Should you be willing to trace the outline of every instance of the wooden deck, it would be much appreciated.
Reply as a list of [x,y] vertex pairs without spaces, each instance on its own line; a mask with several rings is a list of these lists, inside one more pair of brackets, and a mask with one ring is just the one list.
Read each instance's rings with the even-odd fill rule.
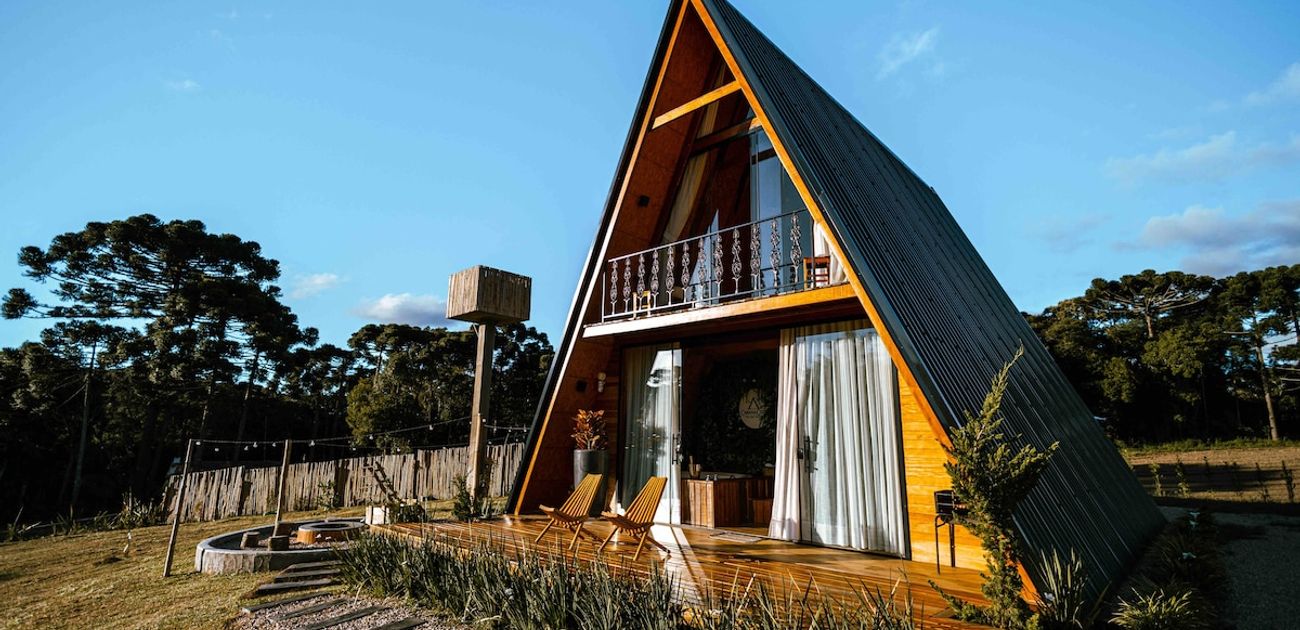
[[[652,529],[653,537],[671,551],[667,556],[648,544],[637,563],[632,561],[632,546],[611,544],[602,555],[595,552],[598,545],[582,537],[575,551],[580,562],[602,562],[647,574],[655,564],[677,581],[683,598],[689,603],[699,602],[704,594],[726,595],[738,584],[741,590],[753,579],[766,580],[769,585],[784,586],[794,585],[801,592],[811,584],[815,592],[847,602],[858,602],[857,590],[889,592],[897,585],[896,599],[902,600],[910,589],[914,610],[926,628],[976,628],[947,617],[947,606],[928,584],[931,579],[950,593],[974,601],[984,601],[978,590],[981,582],[978,571],[944,566],[938,573],[935,565],[852,551],[797,544],[712,529],[658,525]],[[546,553],[561,550],[570,542],[569,532],[551,533],[539,544],[532,543],[547,521],[540,517],[506,517],[500,520],[474,524],[448,522],[375,526],[377,531],[418,539],[433,539],[467,547],[488,541],[510,550],[529,550]],[[586,527],[603,539],[609,532],[609,525],[595,520]]]

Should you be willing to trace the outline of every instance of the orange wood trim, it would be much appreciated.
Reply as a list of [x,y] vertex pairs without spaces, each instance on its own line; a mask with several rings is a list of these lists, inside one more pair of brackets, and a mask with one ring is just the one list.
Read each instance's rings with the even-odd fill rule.
[[[770,119],[759,103],[751,86],[739,67],[734,55],[723,40],[712,17],[699,0],[688,0],[696,11],[747,99],[757,118],[765,129],[772,129]],[[919,393],[921,390],[910,367],[904,360],[894,341],[884,326],[882,318],[867,293],[856,273],[849,273],[849,280],[861,302],[874,328],[878,331],[902,377]],[[781,161],[805,204],[817,221],[829,225],[815,198],[795,168],[783,141],[773,133],[769,133],[769,138]],[[918,395],[922,408],[937,438],[945,447],[950,447],[951,443],[931,404],[924,395]],[[840,244],[833,238],[827,238],[841,262],[849,260]]]
[[[668,67],[690,2],[683,2],[676,18],[667,48],[661,61],[653,90],[645,111],[637,137],[633,147],[613,209],[613,214],[601,241],[599,252],[590,252],[587,266],[591,266],[591,260],[605,260],[614,228],[617,224],[630,181],[630,175],[639,155]],[[518,501],[512,511],[517,515],[521,513],[526,492],[536,466],[541,444],[549,424],[557,397],[567,371],[568,361],[574,350],[577,340],[570,346],[557,375],[556,385],[547,404],[547,410],[532,454],[529,459],[528,468],[518,493]],[[570,321],[586,312],[589,300],[598,278],[597,273],[590,281],[584,292],[575,295],[574,310],[569,313]]]
[[690,154],[694,155],[718,145],[744,135],[763,126],[756,117],[697,139],[692,145]]
[[587,325],[583,330],[583,338],[599,337],[707,321],[712,321],[821,303],[855,298],[856,294],[850,285],[843,284],[780,295],[740,301],[733,303],[608,323]]
[[657,129],[683,116],[732,94],[740,89],[739,83],[734,80],[724,85],[714,89],[700,96],[657,117],[654,121],[652,129]]

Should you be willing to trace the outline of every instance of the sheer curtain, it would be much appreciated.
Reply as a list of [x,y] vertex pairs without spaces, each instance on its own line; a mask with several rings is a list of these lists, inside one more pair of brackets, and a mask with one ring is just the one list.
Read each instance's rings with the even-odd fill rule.
[[777,418],[778,428],[776,489],[769,535],[790,540],[799,539],[828,545],[903,554],[906,540],[901,466],[896,375],[892,362],[877,333],[860,321],[783,331],[782,337]]
[[624,472],[620,489],[621,506],[625,508],[631,503],[646,481],[653,476],[667,477],[668,481],[655,518],[657,522],[680,522],[679,467],[674,460],[678,427],[680,395],[681,350],[675,347],[651,346],[625,350],[622,379],[625,385],[626,415],[624,446]]

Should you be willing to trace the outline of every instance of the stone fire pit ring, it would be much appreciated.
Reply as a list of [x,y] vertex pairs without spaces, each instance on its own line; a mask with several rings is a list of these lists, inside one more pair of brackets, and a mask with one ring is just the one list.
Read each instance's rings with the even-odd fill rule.
[[343,541],[353,539],[368,527],[362,522],[351,520],[328,520],[323,522],[306,523],[298,526],[296,535],[298,542],[309,545],[321,542]]
[[[201,541],[195,549],[195,570],[203,573],[217,574],[242,573],[279,570],[294,564],[335,559],[338,549],[346,548],[347,542],[307,548],[299,547],[275,552],[264,546],[247,549],[239,547],[245,533],[255,533],[263,542],[271,536],[273,527],[268,525],[253,528],[224,533]],[[351,536],[355,536],[365,525],[358,519],[351,518],[335,520],[303,521],[291,523],[291,531],[306,526],[334,523],[343,524],[343,528],[334,527],[326,528],[336,531],[352,531]]]

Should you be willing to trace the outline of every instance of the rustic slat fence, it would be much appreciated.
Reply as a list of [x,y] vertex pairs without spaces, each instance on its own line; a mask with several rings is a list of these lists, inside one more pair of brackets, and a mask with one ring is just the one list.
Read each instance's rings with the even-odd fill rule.
[[1283,462],[1275,462],[1242,464],[1232,461],[1189,460],[1185,462],[1135,463],[1131,466],[1140,483],[1153,496],[1188,498],[1210,498],[1228,501],[1276,503],[1297,503],[1296,473],[1300,462],[1290,465]]
[[[287,469],[286,492],[286,508],[292,510],[312,509],[320,505],[353,506],[384,503],[385,497],[374,477],[365,467],[368,462],[376,464],[383,469],[397,494],[404,499],[450,499],[455,493],[455,477],[465,474],[468,464],[468,446],[430,450],[419,450],[406,454],[383,455],[291,464]],[[250,468],[236,466],[220,469],[190,473],[183,517],[184,522],[210,521],[237,516],[258,515],[274,511],[279,467]],[[524,444],[516,443],[488,446],[488,461],[491,466],[488,492],[495,496],[507,495],[523,456]],[[166,506],[174,506],[174,495],[179,479],[179,474],[168,479],[164,498]]]

